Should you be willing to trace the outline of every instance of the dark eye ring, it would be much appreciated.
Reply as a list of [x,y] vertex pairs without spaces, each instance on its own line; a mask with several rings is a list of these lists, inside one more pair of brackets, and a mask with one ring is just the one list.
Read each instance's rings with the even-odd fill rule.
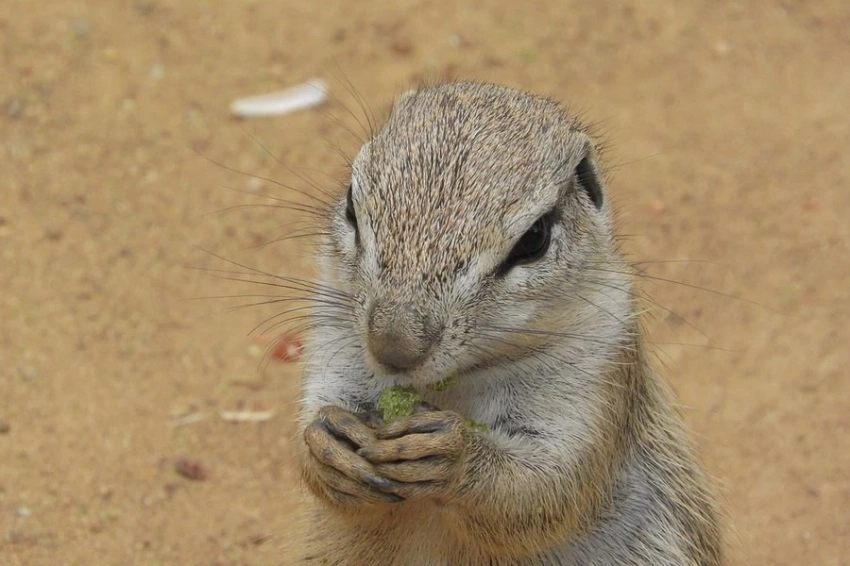
[[346,205],[345,216],[346,220],[353,228],[357,229],[357,219],[353,203],[352,189],[352,185],[349,185],[346,197]]
[[547,252],[551,242],[551,231],[555,216],[554,210],[538,219],[526,232],[514,246],[497,271],[497,275],[504,275],[514,267],[520,265],[532,263],[541,259]]

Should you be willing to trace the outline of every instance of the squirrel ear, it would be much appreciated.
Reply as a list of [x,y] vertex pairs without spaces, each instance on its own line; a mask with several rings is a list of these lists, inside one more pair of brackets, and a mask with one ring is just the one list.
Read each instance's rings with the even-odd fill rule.
[[603,185],[597,163],[592,147],[589,147],[584,156],[575,168],[574,177],[576,183],[588,196],[598,210],[602,210],[604,199],[604,194]]

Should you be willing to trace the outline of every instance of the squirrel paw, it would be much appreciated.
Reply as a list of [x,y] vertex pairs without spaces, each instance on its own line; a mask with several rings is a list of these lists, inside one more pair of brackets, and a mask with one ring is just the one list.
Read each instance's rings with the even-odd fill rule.
[[456,490],[465,464],[469,434],[463,418],[455,412],[434,410],[419,412],[409,417],[403,418],[374,430],[374,438],[362,445],[355,454],[366,460],[379,475],[394,483],[391,492],[407,500],[451,497]]
[[369,420],[367,416],[355,414],[338,407],[330,406],[320,409],[316,419],[305,428],[304,437],[308,452],[303,472],[304,480],[313,493],[325,501],[340,507],[356,507],[381,503],[396,503],[402,500],[402,496],[396,492],[402,488],[401,484],[382,476],[374,465],[355,452],[359,449],[372,445],[376,440],[376,431],[365,423]]

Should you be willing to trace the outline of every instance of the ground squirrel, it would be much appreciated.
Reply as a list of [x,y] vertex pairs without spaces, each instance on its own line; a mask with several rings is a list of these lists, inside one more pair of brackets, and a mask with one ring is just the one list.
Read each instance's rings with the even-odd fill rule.
[[[304,563],[335,565],[716,565],[722,562],[717,513],[704,475],[695,461],[683,423],[672,407],[667,389],[648,364],[630,271],[618,251],[596,148],[585,129],[557,103],[549,99],[490,84],[463,82],[423,86],[398,98],[385,124],[366,142],[352,163],[350,187],[328,215],[329,231],[321,249],[315,332],[309,342],[299,428],[303,476],[310,502]],[[386,424],[374,412],[381,391],[397,385],[414,386],[426,399],[413,416]],[[441,391],[430,386],[449,377],[454,386]],[[467,426],[468,418],[490,426],[488,431]]]

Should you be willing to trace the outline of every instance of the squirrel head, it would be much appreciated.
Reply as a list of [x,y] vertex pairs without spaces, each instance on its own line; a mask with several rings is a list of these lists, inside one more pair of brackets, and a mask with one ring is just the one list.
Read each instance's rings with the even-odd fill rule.
[[606,196],[593,142],[577,121],[554,101],[496,85],[462,82],[421,87],[398,98],[385,124],[361,149],[352,164],[350,187],[331,213],[331,245],[323,260],[326,278],[355,297],[350,315],[368,367],[380,378],[422,385],[510,358],[515,360],[566,338],[573,324],[588,326],[582,296],[589,266],[616,259]]

